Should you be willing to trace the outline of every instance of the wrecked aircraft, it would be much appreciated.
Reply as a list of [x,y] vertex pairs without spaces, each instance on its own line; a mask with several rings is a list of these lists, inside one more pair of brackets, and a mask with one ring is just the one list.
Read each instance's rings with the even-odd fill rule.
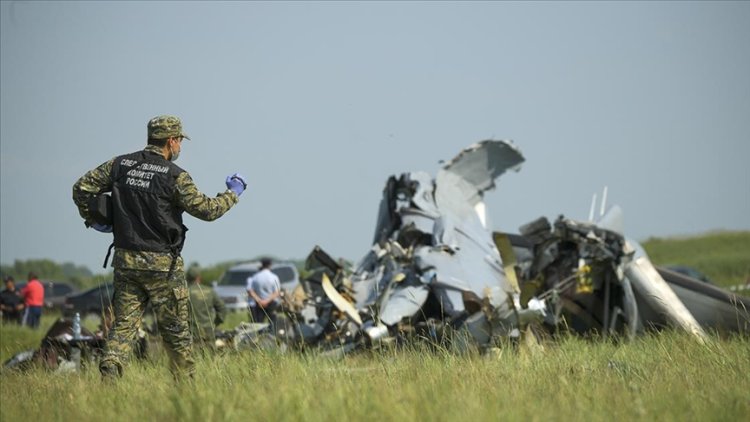
[[245,324],[217,335],[217,346],[240,350],[248,348],[313,349],[338,354],[358,349],[421,339],[460,351],[472,346],[485,351],[500,343],[565,331],[587,336],[630,338],[649,329],[672,325],[691,333],[700,342],[706,337],[705,330],[750,333],[750,299],[672,272],[654,267],[641,247],[622,233],[621,212],[615,205],[596,222],[581,222],[561,216],[552,223],[542,217],[519,228],[519,234],[494,232],[488,227],[484,196],[504,172],[518,171],[525,158],[509,141],[486,140],[468,147],[441,168],[434,178],[425,172],[409,172],[389,177],[384,188],[371,247],[352,272],[316,246],[305,261],[309,275],[294,292],[286,295],[280,311],[273,315],[271,323]]
[[520,227],[520,234],[493,233],[488,227],[483,195],[495,186],[495,179],[509,170],[518,170],[525,159],[511,142],[488,140],[470,146],[441,168],[435,178],[424,172],[411,172],[389,177],[383,192],[372,247],[350,275],[317,246],[306,260],[312,275],[305,282],[308,299],[290,313],[289,308],[276,325],[242,330],[234,344],[248,344],[259,335],[274,336],[287,344],[336,348],[343,351],[416,337],[440,343],[452,338],[468,339],[482,351],[505,339],[517,339],[530,325],[552,334],[563,329],[584,335],[614,335],[631,337],[649,328],[670,324],[686,330],[702,341],[706,335],[703,328],[747,332],[750,328],[750,300],[716,289],[709,295],[682,276],[680,289],[674,288],[676,276],[654,268],[638,244],[622,235],[619,207],[614,207],[596,223],[559,218],[552,224],[544,217]]

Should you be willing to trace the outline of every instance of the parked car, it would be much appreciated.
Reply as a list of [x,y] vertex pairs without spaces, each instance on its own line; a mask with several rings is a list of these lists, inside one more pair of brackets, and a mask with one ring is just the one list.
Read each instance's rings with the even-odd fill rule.
[[[261,265],[259,261],[253,261],[247,263],[239,264],[227,270],[218,282],[214,282],[214,289],[219,297],[225,302],[228,310],[239,311],[246,311],[248,306],[248,299],[246,287],[247,283],[247,279],[259,271]],[[299,284],[299,274],[295,265],[288,262],[279,262],[272,265],[271,270],[279,277],[282,290],[290,294]]]
[[78,293],[78,288],[68,283],[51,281],[49,282],[44,282],[45,294],[45,305],[47,308],[62,309],[67,298],[70,295]]
[[[77,288],[69,283],[53,281],[41,281],[44,288],[44,304],[45,308],[63,309],[62,308],[68,295],[74,294],[78,292]],[[16,288],[19,292],[27,283],[24,282],[16,284]]]
[[66,298],[63,307],[63,315],[67,316],[71,316],[78,312],[83,317],[91,314],[101,316],[104,310],[111,306],[111,300],[114,290],[113,283],[104,283],[77,294],[71,295]]

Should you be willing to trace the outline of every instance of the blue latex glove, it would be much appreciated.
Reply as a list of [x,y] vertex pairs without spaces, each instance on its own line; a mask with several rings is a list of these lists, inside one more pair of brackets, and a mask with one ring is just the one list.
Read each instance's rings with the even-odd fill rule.
[[112,233],[114,228],[110,225],[105,225],[97,223],[92,223],[91,227],[100,232],[105,233]]
[[247,186],[246,181],[245,183],[244,177],[237,173],[226,177],[226,184],[227,188],[231,190],[238,196],[239,196],[243,193]]

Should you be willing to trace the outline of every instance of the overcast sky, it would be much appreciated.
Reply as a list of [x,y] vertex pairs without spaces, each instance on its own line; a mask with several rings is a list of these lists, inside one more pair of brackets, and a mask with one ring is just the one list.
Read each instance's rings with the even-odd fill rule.
[[626,232],[632,239],[697,234],[716,229],[746,230],[750,228],[750,12],[749,2],[520,2],[268,2],[2,2],[0,12],[0,262],[37,258],[82,264],[98,272],[112,237],[85,228],[71,199],[71,186],[87,171],[117,155],[135,151],[145,146],[147,120],[158,114],[177,114],[189,135],[177,164],[189,171],[199,188],[210,196],[224,190],[225,176],[239,171],[250,183],[239,204],[214,223],[185,216],[189,231],[183,257],[205,265],[268,254],[284,258],[304,258],[317,243],[333,255],[358,260],[369,249],[384,183],[390,175],[419,169],[435,175],[441,160],[448,160],[466,146],[484,139],[512,139],[527,158],[520,172],[505,174],[485,199],[495,229],[511,231],[540,216],[587,219],[593,193],[609,186],[609,201],[624,208]]

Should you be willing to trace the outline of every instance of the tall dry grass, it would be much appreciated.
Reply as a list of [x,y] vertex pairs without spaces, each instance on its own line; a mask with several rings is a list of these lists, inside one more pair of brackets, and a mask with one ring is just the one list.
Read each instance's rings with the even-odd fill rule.
[[[166,357],[160,355],[151,363],[131,362],[123,378],[114,384],[102,382],[95,367],[78,373],[58,374],[39,369],[23,374],[4,371],[0,376],[0,407],[2,420],[246,420],[524,420],[742,420],[750,414],[750,379],[746,376],[750,359],[750,338],[714,339],[705,346],[680,333],[664,332],[623,343],[565,337],[537,351],[505,345],[489,355],[461,354],[420,344],[404,349],[385,349],[352,355],[337,361],[315,354],[250,351],[202,356],[198,358],[198,371],[194,382],[175,385],[167,369]],[[13,332],[2,326],[2,353],[7,354],[6,334]]]

